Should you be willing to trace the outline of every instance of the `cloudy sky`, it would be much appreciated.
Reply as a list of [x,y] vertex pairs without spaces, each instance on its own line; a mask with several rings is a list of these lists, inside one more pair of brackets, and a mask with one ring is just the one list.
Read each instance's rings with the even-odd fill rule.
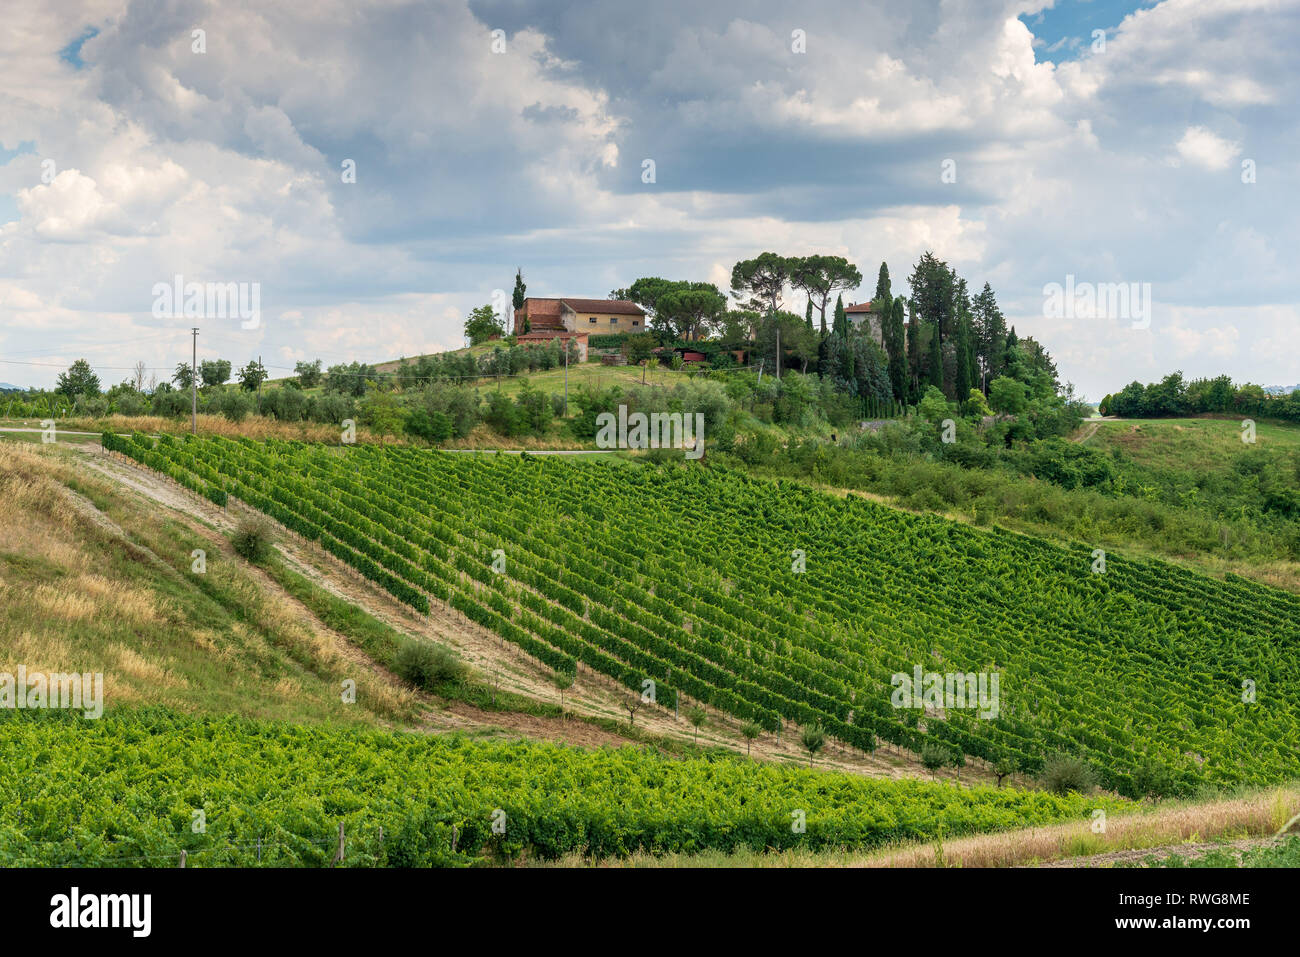
[[[73,359],[86,356],[109,384],[142,359],[165,376],[190,353],[189,326],[200,325],[199,357],[262,358],[276,375],[303,358],[374,361],[461,345],[463,315],[524,272],[530,294],[600,297],[642,275],[713,280],[726,289],[732,263],[764,251],[844,254],[868,276],[859,298],[869,298],[880,261],[888,261],[897,291],[924,249],[951,262],[976,291],[988,280],[1017,330],[1040,338],[1081,393],[1095,399],[1135,378],[1148,381],[1175,369],[1273,385],[1300,382],[1299,68],[1300,0],[955,0],[888,2],[429,0],[314,0],[313,4],[246,0],[17,0],[6,5],[0,54],[0,381],[45,386]],[[155,284],[184,281],[259,283],[261,322],[246,330],[237,318],[154,317]],[[1043,286],[1073,282],[1150,284],[1150,321],[1105,309],[1048,315]]]

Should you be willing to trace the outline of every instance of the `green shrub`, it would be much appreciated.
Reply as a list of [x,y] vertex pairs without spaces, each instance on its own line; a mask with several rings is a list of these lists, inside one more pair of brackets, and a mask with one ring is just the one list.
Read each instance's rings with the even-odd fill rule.
[[408,433],[432,442],[440,442],[452,437],[454,430],[451,418],[444,412],[435,410],[431,412],[421,407],[417,407],[411,413],[406,422],[405,428]]
[[1183,790],[1181,783],[1170,768],[1148,757],[1143,760],[1133,776],[1134,787],[1139,796],[1164,797],[1176,795]]
[[926,742],[923,746],[921,752],[921,762],[932,774],[938,770],[954,762],[954,753],[946,746],[937,742]]
[[394,658],[392,667],[397,674],[415,687],[425,690],[432,690],[442,683],[464,680],[468,672],[467,666],[449,649],[442,646],[420,641],[407,641],[399,649]]
[[1094,790],[1097,782],[1096,773],[1086,761],[1074,755],[1057,754],[1046,759],[1042,773],[1042,782],[1046,788],[1054,793],[1062,795],[1072,792],[1087,794]]
[[261,519],[253,518],[241,521],[231,539],[235,552],[248,561],[256,564],[262,562],[272,553],[272,537],[270,525]]

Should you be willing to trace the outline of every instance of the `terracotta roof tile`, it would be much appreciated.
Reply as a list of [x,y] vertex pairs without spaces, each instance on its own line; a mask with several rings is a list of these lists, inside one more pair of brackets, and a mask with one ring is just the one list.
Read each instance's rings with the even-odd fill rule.
[[623,300],[563,298],[561,301],[578,313],[596,313],[626,315],[645,316],[644,311],[633,302]]

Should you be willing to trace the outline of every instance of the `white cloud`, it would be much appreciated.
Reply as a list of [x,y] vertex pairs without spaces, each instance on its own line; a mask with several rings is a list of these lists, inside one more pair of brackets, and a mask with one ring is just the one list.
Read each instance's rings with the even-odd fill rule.
[[1194,165],[1213,171],[1225,170],[1240,152],[1240,145],[1217,135],[1202,126],[1188,127],[1176,145],[1177,154],[1184,160]]
[[[20,5],[0,35],[1,147],[35,146],[0,168],[0,203],[12,196],[19,219],[0,228],[0,354],[38,350],[115,365],[173,365],[188,337],[148,316],[151,285],[179,273],[196,280],[260,281],[266,322],[254,333],[211,325],[200,344],[242,363],[254,349],[279,359],[376,360],[459,343],[461,317],[523,267],[531,292],[600,295],[643,274],[706,278],[726,287],[733,261],[764,249],[842,253],[871,278],[884,258],[898,290],[924,248],[949,260],[976,289],[990,280],[1013,317],[1057,355],[1062,373],[1096,397],[1128,378],[1159,378],[1176,362],[1197,362],[1244,377],[1270,361],[1279,381],[1300,381],[1281,349],[1298,300],[1296,199],[1300,82],[1292,54],[1300,29],[1285,5],[1253,0],[1167,0],[1126,18],[1100,53],[1056,66],[1034,60],[1034,37],[1016,14],[1042,2],[863,4],[858,0],[821,0],[799,9],[797,24],[782,0],[707,4],[686,0],[639,6],[499,0],[360,3],[334,0],[268,14],[253,0],[163,6],[115,0]],[[1170,323],[1143,338],[1043,321],[1038,290],[1072,272],[1081,281],[1152,282]],[[86,25],[101,30],[81,51],[88,68],[77,72],[57,55]],[[1231,169],[1245,145],[1259,164],[1259,183],[1245,186]],[[208,27],[208,54],[190,53],[189,30],[200,20]],[[491,53],[488,29],[507,29],[509,53]],[[808,54],[790,52],[791,27],[807,28]],[[657,159],[659,183],[640,183],[640,160]],[[942,159],[957,160],[957,183],[939,182]],[[340,183],[339,163],[356,160],[357,183]],[[41,159],[54,159],[60,176],[41,183]]]

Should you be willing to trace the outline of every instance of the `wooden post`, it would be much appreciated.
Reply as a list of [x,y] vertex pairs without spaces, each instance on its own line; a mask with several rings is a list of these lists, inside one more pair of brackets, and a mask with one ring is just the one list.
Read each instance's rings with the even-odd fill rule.
[[338,840],[337,849],[331,866],[336,866],[343,862],[345,853],[345,836],[344,823],[340,822],[338,828]]
[[185,868],[186,866],[187,853],[185,850],[181,850],[180,854],[179,863],[179,868]]

